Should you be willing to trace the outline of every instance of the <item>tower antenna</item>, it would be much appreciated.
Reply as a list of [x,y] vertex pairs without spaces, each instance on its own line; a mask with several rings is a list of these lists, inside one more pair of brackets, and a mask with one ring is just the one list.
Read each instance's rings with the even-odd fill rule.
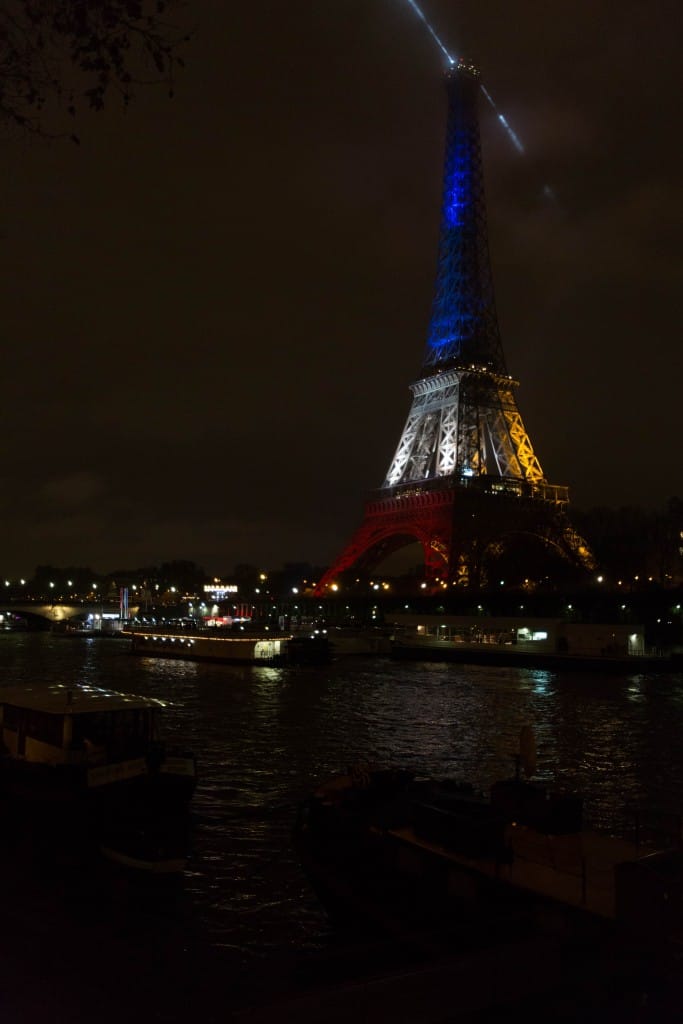
[[[498,120],[510,139],[513,145],[520,153],[524,153],[524,146],[519,137],[505,117],[499,110],[492,97],[483,84],[481,84],[481,90],[494,111]],[[422,21],[446,58],[450,68],[458,63],[458,59],[452,56],[436,32],[415,0],[407,0],[414,11]]]

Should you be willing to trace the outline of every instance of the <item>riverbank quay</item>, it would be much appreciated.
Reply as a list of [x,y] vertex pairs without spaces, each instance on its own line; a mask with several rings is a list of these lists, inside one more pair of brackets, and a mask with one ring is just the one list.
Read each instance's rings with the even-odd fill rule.
[[443,642],[421,643],[412,645],[401,640],[392,644],[390,654],[394,660],[456,663],[464,665],[477,665],[506,668],[544,669],[553,671],[584,672],[599,672],[617,675],[626,673],[683,674],[683,662],[676,656],[649,657],[645,656],[621,658],[604,656],[593,657],[587,656],[517,652],[513,650],[479,646],[451,646]]
[[95,1018],[104,1024],[181,1024],[192,1019],[212,1024],[274,1024],[291,1019],[303,1024],[391,1021],[397,1024],[470,1024],[507,1019],[562,1022],[619,1020],[621,1024],[672,1024],[679,1019],[683,997],[679,962],[648,948],[619,946],[585,938],[580,943],[554,935],[477,946],[469,929],[453,930],[451,950],[438,948],[434,934],[415,932],[392,944],[350,931],[329,937],[324,947],[295,948],[287,945],[264,948],[238,966],[228,950],[207,944],[190,909],[187,889],[132,885],[110,874],[39,873],[30,889],[26,863],[19,871],[20,886],[5,900],[5,936],[0,942],[0,1017],[15,1024],[35,1024],[48,1019],[55,1024],[85,1024]]
[[405,613],[394,615],[394,632],[390,652],[393,659],[454,662],[458,663],[576,671],[601,671],[615,673],[645,672],[670,673],[683,670],[683,653],[677,649],[657,650],[646,645],[644,627],[639,624],[597,623],[578,623],[559,618],[530,616],[522,611],[515,616],[466,616]]
[[549,1019],[566,1024],[619,1020],[621,1024],[678,1024],[683,997],[679,963],[642,949],[572,943],[547,936],[541,939],[519,941],[485,949],[466,949],[440,956],[408,956],[395,950],[393,967],[386,963],[387,953],[359,944],[354,955],[363,958],[363,966],[350,967],[354,957],[353,946],[338,955],[347,963],[344,974],[338,965],[319,966],[317,978],[310,975],[295,989],[237,1009],[227,1018],[237,1024],[275,1024],[283,1020],[295,1020],[300,1024],[345,1024],[349,1021],[371,1022],[392,1020],[392,1024],[481,1024],[506,1020],[523,1020],[529,1024],[545,1024]]

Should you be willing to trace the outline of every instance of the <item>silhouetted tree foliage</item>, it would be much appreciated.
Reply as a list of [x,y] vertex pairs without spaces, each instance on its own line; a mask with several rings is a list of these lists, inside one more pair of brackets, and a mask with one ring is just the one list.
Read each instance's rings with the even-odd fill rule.
[[252,592],[255,587],[259,586],[259,578],[261,570],[253,565],[245,563],[240,563],[235,565],[233,572],[226,574],[226,578],[233,580],[240,588],[246,592]]
[[121,568],[107,574],[106,580],[118,587],[146,586],[154,590],[158,587],[162,591],[174,586],[179,592],[190,593],[200,591],[207,579],[206,571],[194,562],[186,560],[173,560],[159,565],[149,565],[137,568]]
[[498,551],[494,548],[486,556],[482,567],[483,571],[482,575],[489,588],[496,588],[502,579],[507,587],[522,588],[529,580],[544,584],[551,582],[557,587],[579,585],[585,577],[585,570],[569,562],[550,546],[543,543],[540,538],[522,535],[512,538]]
[[0,0],[0,122],[41,134],[52,134],[53,108],[60,108],[73,116],[82,104],[94,110],[102,109],[110,94],[116,94],[126,106],[136,85],[162,82],[172,95],[175,69],[183,64],[177,47],[188,38],[185,33],[168,19],[169,12],[178,6],[177,0]]
[[[30,584],[38,593],[49,594],[52,589],[49,584],[54,583],[54,589],[62,593],[70,591],[89,591],[92,587],[93,582],[100,583],[101,576],[89,567],[78,567],[74,566],[58,567],[51,565],[40,565],[36,568]],[[67,585],[70,579],[72,586]]]
[[157,580],[162,587],[168,587],[175,586],[181,592],[191,593],[196,592],[201,593],[204,583],[208,580],[205,570],[193,562],[184,560],[174,560],[160,565],[157,572]]
[[69,565],[64,566],[46,565],[37,565],[33,577],[33,582],[41,586],[51,583],[58,583],[61,587],[70,579],[75,587],[91,587],[93,582],[99,579],[97,573],[87,566]]
[[612,577],[632,581],[637,577],[646,580],[650,578],[665,585],[682,583],[683,579],[683,500],[676,497],[670,499],[662,509],[648,511],[638,507],[609,508],[599,507],[584,511],[574,510],[572,518],[594,552],[599,566]]

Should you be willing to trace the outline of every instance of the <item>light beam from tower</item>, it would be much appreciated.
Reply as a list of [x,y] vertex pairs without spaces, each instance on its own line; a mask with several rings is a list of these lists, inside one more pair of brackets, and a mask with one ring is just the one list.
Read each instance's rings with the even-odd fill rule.
[[422,21],[446,58],[450,66],[454,65],[457,61],[450,54],[438,35],[429,22],[423,12],[414,0],[408,0],[408,2],[418,16]]
[[[487,100],[493,109],[499,122],[506,132],[512,143],[519,153],[524,153],[524,146],[520,138],[500,111],[487,89],[481,83],[481,88]],[[454,67],[458,62],[458,58],[454,58],[450,53],[415,0],[407,0],[414,11],[422,21],[447,60],[449,67]]]

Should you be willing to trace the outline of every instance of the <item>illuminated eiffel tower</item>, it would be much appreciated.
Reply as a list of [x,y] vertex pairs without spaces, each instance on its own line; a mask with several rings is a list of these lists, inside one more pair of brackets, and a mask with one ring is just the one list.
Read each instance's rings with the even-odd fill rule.
[[508,375],[499,333],[489,255],[477,103],[480,73],[472,65],[460,60],[447,72],[448,114],[441,226],[434,300],[420,380],[411,385],[412,403],[403,432],[381,489],[367,500],[363,522],[318,585],[316,593],[322,596],[345,570],[369,571],[396,550],[417,540],[423,548],[426,579],[434,586],[457,582],[476,587],[486,582],[486,564],[522,537],[533,536],[568,562],[588,570],[593,565],[590,553],[567,518],[568,488],[547,483],[514,399],[517,382]]

